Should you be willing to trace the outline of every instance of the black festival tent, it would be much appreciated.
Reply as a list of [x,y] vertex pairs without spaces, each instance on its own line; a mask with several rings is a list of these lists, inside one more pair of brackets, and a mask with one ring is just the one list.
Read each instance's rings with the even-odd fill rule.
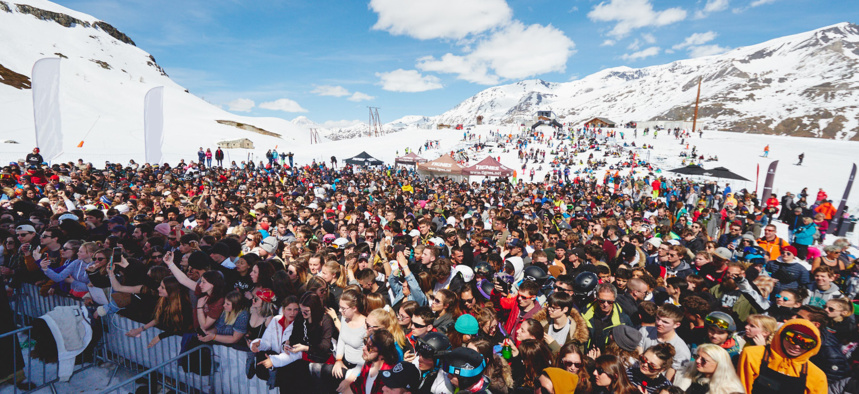
[[701,175],[711,177],[744,181],[750,181],[750,180],[742,176],[735,173],[724,167],[717,167],[712,169],[704,171]]
[[702,175],[705,171],[703,168],[697,165],[687,165],[687,166],[675,169],[669,170],[667,171],[671,172],[684,175]]
[[359,154],[351,158],[346,159],[345,163],[352,165],[359,166],[371,166],[382,165],[383,163],[382,161],[375,158],[368,154],[368,153],[364,151]]

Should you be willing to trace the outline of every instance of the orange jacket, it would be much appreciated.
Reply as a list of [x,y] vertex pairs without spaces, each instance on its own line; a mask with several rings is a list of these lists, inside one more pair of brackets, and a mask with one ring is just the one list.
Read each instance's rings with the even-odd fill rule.
[[837,211],[835,207],[829,202],[826,202],[815,208],[815,212],[822,213],[827,221],[832,220]]
[[782,239],[777,236],[771,243],[764,238],[760,238],[757,242],[760,247],[766,251],[769,255],[769,260],[775,260],[781,255],[781,251],[783,247],[789,246],[789,243]]
[[[807,363],[806,394],[828,393],[828,387],[826,375],[819,368],[808,360],[820,350],[822,341],[818,330],[810,321],[803,319],[793,319],[785,322],[783,326],[774,334],[772,344],[765,346],[748,346],[743,350],[738,363],[737,370],[740,380],[746,389],[746,393],[752,393],[752,388],[755,380],[760,374],[760,368],[766,347],[770,348],[768,367],[777,372],[788,376],[799,377],[805,363]],[[781,345],[781,334],[785,327],[791,325],[800,325],[811,328],[817,337],[817,344],[815,348],[795,358],[791,358],[785,355]]]

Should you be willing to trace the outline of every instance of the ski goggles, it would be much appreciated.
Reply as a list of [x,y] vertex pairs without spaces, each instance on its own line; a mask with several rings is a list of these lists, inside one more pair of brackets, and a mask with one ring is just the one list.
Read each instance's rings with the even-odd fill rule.
[[705,324],[708,326],[712,326],[720,329],[725,331],[729,331],[730,323],[727,321],[714,316],[707,316],[705,319]]
[[791,344],[797,346],[798,346],[804,350],[809,350],[814,349],[817,345],[817,340],[810,338],[804,334],[792,330],[788,330],[783,333],[783,338]]

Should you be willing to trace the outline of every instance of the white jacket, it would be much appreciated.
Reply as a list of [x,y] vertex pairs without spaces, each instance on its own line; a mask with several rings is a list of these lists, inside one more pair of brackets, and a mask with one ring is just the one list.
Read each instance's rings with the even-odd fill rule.
[[61,382],[67,382],[73,374],[75,363],[75,358],[84,351],[91,341],[93,332],[90,323],[87,319],[88,313],[84,306],[60,306],[40,317],[50,329],[56,343],[58,354],[58,377]]
[[284,319],[283,315],[276,315],[268,325],[262,337],[255,340],[251,343],[259,343],[259,351],[271,351],[277,353],[269,356],[274,368],[282,367],[302,358],[302,352],[292,353],[283,351],[284,345],[288,343],[290,337],[293,331],[294,322],[289,324],[284,330],[279,322]]

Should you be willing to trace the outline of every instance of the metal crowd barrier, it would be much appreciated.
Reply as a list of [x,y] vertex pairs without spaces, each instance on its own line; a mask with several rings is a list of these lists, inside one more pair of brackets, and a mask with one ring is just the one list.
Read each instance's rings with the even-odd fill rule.
[[208,345],[201,345],[172,357],[124,381],[99,392],[103,394],[110,393],[117,393],[136,392],[135,387],[142,382],[147,388],[149,393],[166,393],[171,390],[177,393],[185,393],[210,392],[213,387],[215,364],[210,364],[207,377],[196,373],[187,373],[182,370],[179,363],[186,358],[196,358],[200,360],[203,356],[204,350],[212,351],[212,347]]
[[[58,393],[55,384],[60,381],[59,374],[59,364],[55,363],[46,363],[32,357],[32,349],[36,343],[32,341],[32,326],[26,326],[0,335],[0,343],[10,341],[11,345],[21,349],[21,357],[24,359],[19,359],[19,351],[12,351],[10,357],[12,366],[18,366],[19,362],[23,362],[22,369],[14,368],[15,372],[23,370],[26,382],[30,382],[30,386],[25,390],[17,387],[15,377],[9,382],[13,393],[30,393],[44,388],[49,386],[53,393]],[[76,373],[90,368],[95,365],[91,362],[76,364],[73,370],[71,378],[74,378]],[[78,356],[80,359],[86,352]]]
[[[162,331],[155,328],[145,330],[138,339],[126,336],[126,332],[144,325],[119,315],[115,315],[93,320],[94,341],[99,338],[93,352],[93,358],[98,364],[114,367],[105,386],[111,386],[104,392],[115,392],[123,387],[133,386],[136,379],[145,378],[149,382],[150,392],[159,386],[180,392],[199,392],[253,394],[270,393],[279,393],[278,389],[268,391],[266,382],[257,378],[248,379],[244,373],[249,352],[222,345],[205,345],[212,353],[212,373],[207,376],[183,371],[175,360],[180,360],[181,336],[173,336],[164,339],[151,348],[147,347],[151,340]],[[18,322],[29,322],[58,306],[79,305],[81,300],[59,295],[41,297],[38,287],[25,283],[16,293],[14,299]],[[135,377],[112,386],[110,385],[120,368],[133,373]],[[38,387],[42,388],[57,382],[53,380]],[[101,337],[95,334],[99,329],[96,324],[101,324]],[[30,328],[26,327],[15,332],[20,334]]]
[[13,297],[13,301],[15,305],[16,317],[16,323],[20,326],[28,325],[32,320],[41,316],[59,306],[79,306],[83,305],[83,301],[79,299],[68,296],[57,295],[45,296],[41,296],[39,292],[40,288],[31,284],[22,284],[16,291]]

